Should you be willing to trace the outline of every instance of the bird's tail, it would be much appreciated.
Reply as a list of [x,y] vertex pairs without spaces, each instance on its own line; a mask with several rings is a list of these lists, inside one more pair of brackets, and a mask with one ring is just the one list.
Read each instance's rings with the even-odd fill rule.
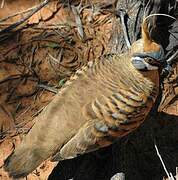
[[45,158],[44,159],[43,154],[39,153],[39,150],[35,149],[32,147],[23,147],[21,144],[15,151],[15,152],[10,155],[5,161],[4,165],[4,169],[8,172],[10,177],[18,178],[27,176],[28,174],[34,170],[42,163]]

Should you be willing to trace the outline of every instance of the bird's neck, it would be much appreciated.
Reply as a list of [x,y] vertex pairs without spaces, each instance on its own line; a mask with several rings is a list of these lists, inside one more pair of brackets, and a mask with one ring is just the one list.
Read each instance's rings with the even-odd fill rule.
[[113,61],[114,62],[110,63],[110,67],[109,69],[111,72],[116,77],[115,79],[122,83],[126,88],[134,88],[147,94],[152,91],[155,87],[158,87],[159,83],[158,78],[159,80],[158,72],[156,71],[139,71],[132,65],[131,60],[131,55],[128,53],[120,56],[117,55],[113,57]]

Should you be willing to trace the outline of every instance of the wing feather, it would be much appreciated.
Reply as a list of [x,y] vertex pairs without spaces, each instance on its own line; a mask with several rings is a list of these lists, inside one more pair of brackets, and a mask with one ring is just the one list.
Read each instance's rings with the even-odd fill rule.
[[145,98],[144,94],[132,91],[125,91],[121,88],[119,91],[111,94],[111,96],[107,97],[102,96],[97,98],[92,102],[86,105],[84,109],[85,113],[85,117],[89,119],[71,139],[63,146],[53,159],[54,160],[58,160],[72,158],[82,154],[96,150],[102,147],[107,146],[111,144],[118,138],[124,136],[138,127],[142,123],[146,116],[150,112],[151,106],[154,102],[152,98]]

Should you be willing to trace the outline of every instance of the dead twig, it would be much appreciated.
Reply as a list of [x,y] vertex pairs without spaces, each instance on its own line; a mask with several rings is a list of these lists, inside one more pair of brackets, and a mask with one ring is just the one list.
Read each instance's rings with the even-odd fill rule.
[[109,180],[125,180],[125,174],[123,173],[117,173]]
[[59,62],[61,62],[64,54],[64,48],[61,48],[59,52],[58,53],[58,58],[57,58]]
[[81,39],[84,40],[85,38],[85,34],[83,28],[81,19],[79,13],[80,15],[79,11],[75,6],[71,5],[72,11],[75,17],[75,20],[78,32]]
[[51,87],[47,85],[43,84],[38,84],[37,87],[39,87],[49,91],[56,94],[58,91],[55,87]]
[[[33,8],[37,8],[38,4],[37,6],[34,6],[22,11],[18,12],[15,13],[8,16],[4,18],[0,19],[0,23],[1,23],[9,19],[18,15],[20,15],[24,13],[28,13],[30,11],[35,9]],[[2,4],[1,3],[1,5],[2,5]]]
[[0,9],[1,8],[3,8],[5,3],[5,0],[2,0],[1,5]]
[[9,33],[9,32],[17,27],[23,23],[27,20],[34,14],[37,12],[47,4],[49,3],[49,0],[44,0],[44,2],[43,2],[34,8],[27,16],[16,22],[4,29],[0,31],[0,35],[3,35],[5,33]]
[[174,63],[172,62],[174,61],[178,61],[176,58],[178,57],[178,49],[168,60],[167,58],[167,63],[170,64]]
[[24,111],[20,114],[18,114],[20,115],[16,117],[16,121],[17,120],[23,115],[28,112],[31,108],[30,105],[29,107],[24,110],[26,111]]
[[128,32],[125,22],[125,18],[126,12],[124,10],[120,9],[118,13],[119,16],[121,21],[121,25],[123,32],[124,37],[126,44],[129,49],[131,48],[131,44],[129,38]]
[[0,84],[4,83],[11,80],[15,80],[21,78],[21,74],[16,74],[18,75],[13,75],[5,78],[1,80],[0,79]]
[[32,119],[33,118],[39,115],[43,110],[46,106],[44,106],[41,108],[36,112],[32,115]]
[[15,120],[12,114],[11,115],[11,111],[10,113],[1,103],[0,106],[0,107],[2,111],[6,114],[7,114],[7,116],[11,119],[10,124],[11,122],[12,126],[10,129],[15,127]]
[[156,151],[157,154],[161,162],[165,172],[168,178],[168,180],[174,180],[174,178],[171,172],[169,173],[163,160],[160,153],[159,152],[156,142],[155,140],[154,144]]
[[[0,141],[1,143],[1,139],[3,141],[2,139],[6,137],[8,133],[9,135],[12,134],[12,136],[10,137],[12,137],[18,134],[17,128],[18,129],[20,129],[22,127],[23,128],[25,124],[26,124],[30,121],[29,120],[25,120],[27,121],[24,121],[18,124],[15,124],[15,120],[13,123],[13,130],[12,127],[10,127],[7,129],[1,132],[0,133]],[[28,107],[27,109],[16,118],[16,120],[20,117],[22,117],[20,116],[24,114],[32,107]],[[6,112],[8,115],[9,117],[9,114],[10,113]]]
[[63,68],[67,68],[69,67],[62,64],[59,62],[61,60],[54,57],[49,53],[48,54],[49,56],[54,62],[55,63],[63,67]]
[[[54,43],[58,44],[62,43],[63,40],[62,40],[59,42],[58,42],[54,40],[47,39],[43,39],[37,38],[39,39],[33,39],[29,41],[24,43],[20,43],[13,47],[9,49],[4,53],[3,52],[2,57],[6,57],[6,55],[10,53],[12,51],[18,48],[18,47],[27,45],[31,43],[41,41]],[[5,58],[1,61],[0,62],[5,61]]]

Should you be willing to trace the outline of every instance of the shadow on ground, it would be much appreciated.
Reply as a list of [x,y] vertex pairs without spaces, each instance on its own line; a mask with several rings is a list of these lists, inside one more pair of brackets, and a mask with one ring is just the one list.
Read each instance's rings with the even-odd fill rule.
[[178,163],[178,116],[168,114],[164,113],[158,113],[157,115],[148,118],[142,126],[138,130],[131,134],[127,137],[120,140],[111,146],[95,152],[84,155],[74,159],[66,160],[61,162],[57,165],[49,176],[48,180],[67,180],[71,178],[75,180],[108,180],[116,173],[120,172],[124,172],[127,180],[162,180],[165,175],[163,168],[154,148],[154,139],[155,139],[161,155],[169,171],[175,174],[175,169]]

